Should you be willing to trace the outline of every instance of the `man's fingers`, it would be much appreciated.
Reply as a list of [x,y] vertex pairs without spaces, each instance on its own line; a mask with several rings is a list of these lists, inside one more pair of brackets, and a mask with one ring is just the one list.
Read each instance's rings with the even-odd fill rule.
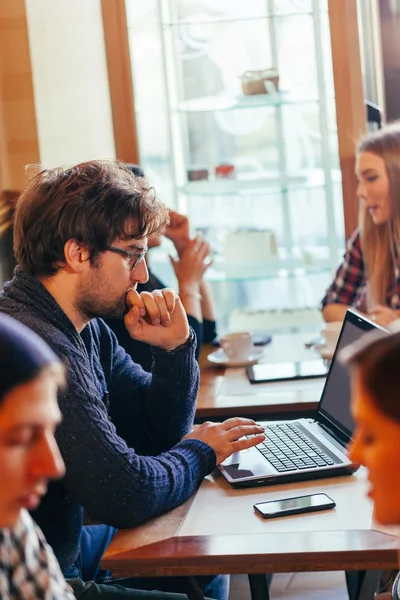
[[156,290],[151,293],[149,292],[142,292],[141,295],[149,319],[153,325],[160,325],[162,318],[166,318],[166,314],[167,312],[164,300],[162,294],[160,290]]
[[160,323],[165,326],[169,326],[171,322],[171,315],[174,310],[176,301],[176,293],[171,289],[167,288],[163,290],[155,290],[152,292],[142,292],[141,296],[148,319],[154,325],[159,325]]
[[225,430],[228,430],[242,425],[246,425],[253,426],[258,424],[252,419],[247,418],[243,417],[231,417],[222,422],[222,424]]
[[161,290],[156,290],[153,294],[156,304],[159,310],[160,318],[162,325],[167,326],[171,323],[171,319],[166,303],[165,298]]
[[162,291],[163,296],[165,300],[168,311],[171,313],[174,311],[175,307],[176,297],[177,297],[176,293],[173,289],[169,288],[164,288]]
[[141,292],[141,297],[144,303],[146,314],[150,322],[154,325],[159,325],[161,320],[160,317],[160,312],[157,305],[153,295],[155,293],[145,292]]
[[127,292],[126,297],[127,298],[125,298],[127,306],[130,310],[134,305],[138,307],[140,311],[140,315],[143,316],[147,313],[146,312],[145,306],[143,300],[141,296],[136,290],[132,289]]
[[265,434],[259,434],[251,438],[244,438],[232,442],[232,453],[247,449],[252,447],[261,443],[265,440]]
[[140,317],[140,310],[138,306],[133,306],[125,316],[124,321],[127,327],[131,330],[138,324]]
[[238,439],[244,436],[263,434],[264,428],[258,425],[242,425],[229,429],[226,434],[229,441],[239,440]]

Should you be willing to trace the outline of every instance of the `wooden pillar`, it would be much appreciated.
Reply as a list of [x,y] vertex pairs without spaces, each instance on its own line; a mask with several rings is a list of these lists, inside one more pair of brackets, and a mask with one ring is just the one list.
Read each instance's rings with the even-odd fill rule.
[[24,186],[26,179],[24,167],[28,164],[39,162],[39,152],[29,46],[25,0],[0,0],[0,189],[17,190]]
[[382,47],[382,51],[386,104],[386,115],[389,122],[400,118],[400,102],[399,104],[400,91],[400,3],[392,0],[379,0],[379,7]]
[[366,131],[366,108],[365,110],[358,28],[357,7],[357,0],[328,0],[335,94],[339,149],[340,164],[342,175],[342,183],[346,237],[349,237],[358,224],[358,201],[356,196],[355,157],[355,148],[357,141]]
[[125,4],[125,0],[101,0],[106,53],[113,123],[116,157],[122,161],[140,164],[137,138],[130,54]]

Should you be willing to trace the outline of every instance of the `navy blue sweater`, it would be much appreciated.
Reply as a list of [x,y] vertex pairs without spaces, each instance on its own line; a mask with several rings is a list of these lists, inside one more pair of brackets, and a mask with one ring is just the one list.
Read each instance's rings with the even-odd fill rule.
[[33,515],[53,548],[63,571],[69,568],[77,556],[84,507],[92,519],[120,528],[131,527],[179,505],[193,493],[203,477],[212,471],[216,463],[215,453],[209,446],[198,440],[179,441],[191,428],[194,416],[199,374],[194,354],[196,345],[174,352],[153,348],[154,361],[151,375],[132,361],[118,344],[115,336],[100,318],[92,320],[80,334],[54,299],[36,278],[17,269],[15,277],[4,286],[4,292],[0,294],[0,311],[12,316],[38,333],[62,359],[67,368],[67,386],[59,395],[59,403],[64,418],[55,435],[66,465],[66,476],[60,481],[52,483],[38,510]]

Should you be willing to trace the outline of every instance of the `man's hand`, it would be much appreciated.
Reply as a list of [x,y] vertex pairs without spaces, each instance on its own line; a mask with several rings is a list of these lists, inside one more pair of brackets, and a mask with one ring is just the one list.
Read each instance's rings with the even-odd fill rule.
[[[183,439],[198,439],[206,443],[215,451],[218,465],[235,452],[250,448],[264,441],[265,439],[264,429],[260,426],[250,419],[239,417],[230,418],[221,423],[205,422],[190,433],[186,435]],[[242,436],[253,435],[255,437],[247,438]]]
[[377,323],[379,325],[383,327],[387,327],[391,323],[399,318],[398,313],[394,310],[387,306],[382,305],[378,305],[369,311],[369,315],[370,319]]
[[187,217],[178,213],[174,211],[170,210],[169,215],[170,221],[165,230],[164,235],[173,242],[179,256],[184,251],[188,244],[190,239],[189,232],[189,222]]
[[130,290],[126,297],[127,304],[130,309],[124,320],[129,333],[133,339],[166,349],[171,350],[184,343],[189,338],[189,327],[186,314],[179,298],[173,289],[165,288],[165,289],[139,293],[135,290]]

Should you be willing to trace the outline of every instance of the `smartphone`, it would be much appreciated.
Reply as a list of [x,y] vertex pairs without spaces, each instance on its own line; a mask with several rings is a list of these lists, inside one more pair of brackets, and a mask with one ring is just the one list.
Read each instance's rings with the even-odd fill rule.
[[308,495],[260,503],[254,505],[255,511],[265,519],[312,512],[335,508],[336,504],[330,497],[323,493],[316,494]]
[[327,367],[322,359],[316,359],[314,360],[289,362],[275,363],[263,363],[254,365],[246,369],[247,375],[251,383],[258,383],[301,379],[306,378],[313,378],[327,375]]

